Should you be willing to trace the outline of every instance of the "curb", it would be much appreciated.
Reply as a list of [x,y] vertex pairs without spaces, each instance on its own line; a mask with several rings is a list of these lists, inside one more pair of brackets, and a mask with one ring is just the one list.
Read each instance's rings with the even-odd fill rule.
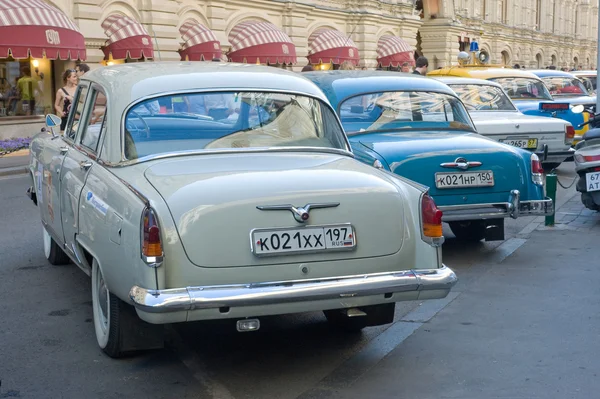
[[20,167],[0,168],[0,177],[4,176],[8,176],[21,174],[25,174],[29,171],[27,166],[18,166]]

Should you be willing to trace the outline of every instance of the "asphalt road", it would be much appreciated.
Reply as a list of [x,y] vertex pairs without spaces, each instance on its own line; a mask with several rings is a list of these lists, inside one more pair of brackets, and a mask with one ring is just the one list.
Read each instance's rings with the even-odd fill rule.
[[[460,282],[448,298],[436,301],[398,303],[395,324],[365,329],[362,334],[341,334],[330,329],[320,313],[261,318],[261,330],[253,333],[237,333],[233,322],[210,322],[168,327],[167,348],[120,360],[111,360],[98,349],[93,331],[90,285],[90,279],[75,266],[52,266],[44,259],[38,210],[24,195],[28,182],[25,176],[0,178],[0,397],[39,398],[115,398],[132,397],[169,398],[267,398],[326,397],[333,392],[345,397],[339,390],[355,381],[361,381],[361,388],[376,391],[368,381],[369,372],[381,368],[388,356],[403,346],[406,339],[415,341],[417,345],[427,345],[422,326],[427,323],[442,323],[450,319],[447,308],[462,292],[466,292],[512,253],[520,249],[522,262],[540,255],[537,250],[529,255],[525,253],[530,232],[528,228],[535,220],[530,217],[507,221],[508,241],[465,245],[449,238],[444,246],[444,261],[457,272]],[[568,183],[573,179],[572,164],[566,164],[558,171],[561,182]],[[559,206],[574,195],[574,188],[559,191],[557,201]],[[419,362],[415,362],[411,375],[413,386],[419,375]],[[470,337],[481,347],[488,338],[480,336]],[[402,384],[403,376],[399,373],[389,384]],[[372,377],[384,390],[386,382],[376,377]],[[516,300],[515,306],[528,306]],[[443,348],[443,336],[437,346]],[[464,302],[481,298],[460,299]],[[419,398],[414,392],[407,397]]]

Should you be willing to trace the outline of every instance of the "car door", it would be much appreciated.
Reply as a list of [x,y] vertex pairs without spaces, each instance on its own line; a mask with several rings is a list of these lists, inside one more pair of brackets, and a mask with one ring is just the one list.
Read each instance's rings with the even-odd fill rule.
[[85,99],[81,98],[77,104],[81,111],[81,118],[76,130],[76,134],[72,151],[68,153],[64,161],[61,174],[61,180],[64,195],[61,202],[61,210],[66,249],[74,254],[74,244],[79,222],[78,217],[79,213],[81,193],[90,170],[97,165],[97,155],[101,135],[104,125],[106,98],[103,92],[99,86],[93,85],[90,89]]
[[[46,140],[45,144],[38,163],[35,173],[37,180],[36,194],[41,213],[42,219],[45,224],[47,229],[57,242],[64,243],[60,202],[63,195],[61,178],[63,165],[66,154],[73,148],[73,143],[74,135],[70,127],[77,125],[80,115],[74,109],[69,116],[68,126],[62,135],[56,135]],[[78,87],[76,95],[82,94],[84,98],[87,91],[87,84],[83,84]]]

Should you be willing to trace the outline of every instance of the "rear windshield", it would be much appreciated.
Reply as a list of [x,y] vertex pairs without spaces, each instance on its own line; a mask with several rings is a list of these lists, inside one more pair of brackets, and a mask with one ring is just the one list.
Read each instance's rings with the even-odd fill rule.
[[552,96],[542,81],[532,78],[510,77],[498,78],[489,79],[501,85],[511,99],[530,99],[553,100]]
[[330,108],[317,99],[301,95],[266,92],[211,92],[209,93],[178,94],[154,98],[141,102],[130,109],[125,118],[125,157],[129,160],[167,152],[193,150],[236,149],[251,149],[277,147],[315,147],[348,150],[343,132],[334,114]]
[[570,77],[544,77],[542,79],[550,91],[551,95],[563,96],[584,95],[588,95],[588,91],[579,79]]
[[496,86],[475,84],[448,84],[463,102],[469,111],[487,111],[491,110],[498,111],[514,111],[515,107],[502,89]]
[[450,95],[432,92],[408,91],[394,91],[365,94],[349,98],[340,104],[340,117],[345,130],[350,133],[403,130],[475,130],[466,110],[461,101]]

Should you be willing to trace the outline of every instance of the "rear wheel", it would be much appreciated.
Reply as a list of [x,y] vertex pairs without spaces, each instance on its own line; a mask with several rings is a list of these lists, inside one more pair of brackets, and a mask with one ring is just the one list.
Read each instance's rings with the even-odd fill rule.
[[477,220],[475,221],[465,221],[449,222],[449,225],[456,238],[463,241],[475,242],[480,241],[485,238],[486,226],[485,222]]
[[581,194],[581,200],[585,207],[591,210],[600,211],[600,207],[599,205],[595,203],[593,196],[589,193],[586,192]]
[[134,308],[122,301],[107,289],[99,263],[94,259],[92,265],[92,297],[94,326],[98,345],[107,355],[113,358],[118,358],[128,353],[139,350],[163,348],[163,329],[161,325],[152,325],[141,320],[137,315]]
[[71,260],[59,245],[55,241],[50,235],[47,230],[44,226],[42,226],[43,232],[43,238],[44,254],[47,260],[53,265],[61,265],[70,264]]

